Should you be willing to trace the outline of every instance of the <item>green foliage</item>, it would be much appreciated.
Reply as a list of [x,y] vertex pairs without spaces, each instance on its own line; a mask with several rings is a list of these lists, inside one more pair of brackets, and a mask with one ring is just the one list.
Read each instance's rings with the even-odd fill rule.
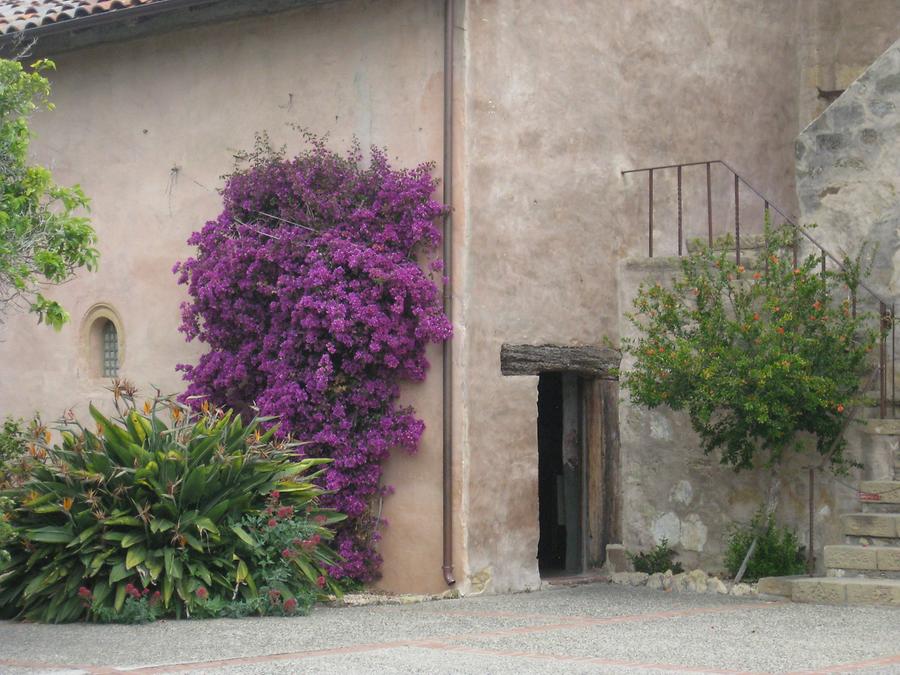
[[658,284],[640,289],[629,318],[638,330],[638,338],[623,340],[623,349],[635,359],[634,367],[622,378],[634,401],[651,408],[666,404],[675,410],[686,410],[707,454],[720,450],[722,462],[740,470],[761,464],[776,465],[787,450],[802,450],[798,434],[805,431],[815,438],[817,451],[837,469],[845,468],[843,429],[849,408],[861,401],[861,377],[871,365],[869,355],[879,336],[880,318],[861,312],[857,318],[852,315],[847,288],[855,289],[862,271],[859,261],[845,261],[846,271],[832,269],[822,274],[820,257],[809,256],[794,268],[790,251],[794,234],[790,228],[766,229],[766,246],[758,258],[737,266],[728,245],[718,251],[705,247],[681,260],[681,272],[669,290]]
[[5,546],[14,538],[14,530],[7,520],[8,515],[14,505],[12,501],[5,497],[0,497],[0,569],[10,560],[10,556]]
[[785,527],[780,527],[775,524],[774,515],[766,515],[764,508],[760,508],[749,525],[734,527],[728,541],[725,557],[725,566],[732,578],[736,575],[752,543],[754,537],[758,536],[757,545],[745,571],[744,579],[754,581],[764,577],[800,574],[805,571],[804,551],[805,547],[800,544],[794,532]]
[[[296,460],[296,443],[273,443],[274,427],[264,432],[261,417],[244,424],[238,414],[208,409],[197,415],[169,399],[157,399],[136,410],[132,387],[117,382],[115,389],[118,417],[110,419],[91,406],[96,429],[90,430],[73,421],[63,427],[61,445],[41,445],[46,458],[33,464],[27,482],[10,493],[19,504],[10,517],[18,536],[11,546],[12,561],[0,576],[0,614],[56,623],[92,617],[109,621],[124,611],[127,599],[157,598],[159,615],[180,617],[207,613],[207,604],[217,599],[250,601],[271,589],[295,606],[323,589],[337,590],[327,579],[325,568],[338,563],[328,544],[333,535],[328,526],[342,517],[316,505],[323,491],[311,482],[326,459]],[[131,608],[128,617],[141,615],[138,607]],[[296,536],[287,544],[288,532]]]
[[647,552],[639,552],[635,554],[626,552],[636,572],[643,572],[648,574],[663,573],[669,570],[676,574],[684,572],[681,562],[675,562],[676,551],[670,547],[667,539],[663,538],[657,546]]
[[58,302],[45,298],[39,291],[40,285],[61,283],[72,276],[79,268],[94,269],[98,259],[94,232],[86,218],[75,213],[88,207],[88,200],[78,186],[68,188],[55,185],[49,169],[27,163],[31,133],[27,119],[37,109],[52,109],[49,99],[49,82],[41,73],[53,68],[53,62],[41,59],[26,71],[18,61],[0,59],[0,215],[0,312],[9,304],[24,304],[44,322],[58,329],[68,320],[68,315]]
[[29,427],[22,420],[8,417],[0,428],[0,490],[9,488],[21,483],[28,472],[30,465],[34,459],[33,455],[28,453],[28,448],[34,448],[34,444],[29,444],[28,439],[34,438],[37,433],[43,437],[45,430],[37,417]]
[[83,591],[84,602],[82,606],[86,608],[90,607],[95,619],[101,623],[142,624],[154,622],[163,615],[163,609],[158,596],[150,597],[142,593],[135,587],[131,585],[131,593],[127,594],[121,609],[117,611],[114,607],[100,603],[91,603],[90,591],[85,587]]

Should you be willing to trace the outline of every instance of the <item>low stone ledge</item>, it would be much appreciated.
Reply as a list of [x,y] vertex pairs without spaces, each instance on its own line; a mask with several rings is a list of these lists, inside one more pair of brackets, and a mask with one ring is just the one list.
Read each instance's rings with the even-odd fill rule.
[[792,586],[795,581],[810,578],[804,575],[788,575],[790,576],[768,577],[760,579],[757,585],[757,590],[760,595],[767,595],[791,598],[792,592]]
[[846,604],[846,584],[841,580],[822,578],[809,578],[794,581],[791,586],[791,597],[794,602],[821,604]]
[[708,575],[705,571],[697,569],[690,572],[675,574],[670,570],[664,573],[649,574],[636,572],[627,572],[615,573],[610,576],[610,583],[632,586],[645,586],[651,589],[673,592],[686,592],[731,595],[737,597],[757,595],[758,591],[756,585],[747,583],[727,584],[717,577]]
[[404,605],[441,600],[457,599],[461,596],[457,589],[450,589],[442,593],[417,595],[412,594],[368,593],[364,592],[358,593],[349,593],[339,598],[332,596],[324,604],[336,607],[347,607],[389,605]]

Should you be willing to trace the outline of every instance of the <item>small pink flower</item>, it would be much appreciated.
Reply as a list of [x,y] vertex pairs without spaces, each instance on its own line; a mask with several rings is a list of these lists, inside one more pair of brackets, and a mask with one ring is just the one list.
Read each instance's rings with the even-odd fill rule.
[[208,597],[208,590],[204,587],[200,586],[195,592],[197,597],[201,600],[206,600]]
[[293,508],[289,506],[283,506],[278,509],[276,513],[277,517],[283,519],[291,517],[293,514]]
[[296,556],[296,552],[292,549],[288,548],[285,548],[281,553],[282,557],[286,559],[290,559]]
[[280,497],[280,492],[276,490],[271,493],[271,496],[274,501],[279,501]]
[[290,598],[285,601],[283,606],[286,613],[293,613],[296,609],[297,605],[297,601],[293,598]]
[[320,575],[317,579],[317,584],[320,588],[324,588],[325,584],[326,584],[326,580],[324,576]]
[[327,521],[327,517],[323,515],[320,514],[315,517],[314,520],[316,523],[321,525],[326,523]]
[[268,527],[273,528],[277,525],[277,520],[274,518],[270,518],[267,522]]
[[80,597],[84,599],[89,599],[93,596],[91,590],[84,586],[83,586],[78,589],[77,594]]

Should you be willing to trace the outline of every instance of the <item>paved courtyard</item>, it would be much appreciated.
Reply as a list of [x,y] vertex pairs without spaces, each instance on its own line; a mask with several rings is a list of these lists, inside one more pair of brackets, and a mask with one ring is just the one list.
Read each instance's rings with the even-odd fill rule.
[[896,609],[815,606],[687,593],[680,594],[599,584],[512,595],[476,597],[414,604],[320,609],[303,618],[162,622],[146,626],[40,625],[0,622],[0,673],[364,673],[630,673],[839,672],[900,673],[900,613]]

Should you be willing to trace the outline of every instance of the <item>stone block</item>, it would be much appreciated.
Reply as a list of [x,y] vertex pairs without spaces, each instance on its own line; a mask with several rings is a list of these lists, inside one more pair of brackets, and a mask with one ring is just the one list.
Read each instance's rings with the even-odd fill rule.
[[737,597],[742,597],[746,596],[755,595],[757,591],[749,584],[741,583],[733,585],[730,591],[730,594]]
[[900,571],[900,548],[896,547],[879,547],[876,549],[877,563],[877,569],[881,571]]
[[702,570],[697,569],[692,571],[687,574],[687,580],[686,589],[693,592],[705,592],[708,584],[708,575]]
[[651,589],[662,590],[664,587],[664,575],[660,573],[653,573],[647,580],[646,586]]
[[846,591],[847,604],[868,605],[887,605],[900,606],[900,582],[885,580],[854,580],[847,582]]
[[620,544],[608,544],[606,547],[606,565],[611,573],[624,572],[629,571],[630,565],[624,545]]
[[846,585],[843,580],[835,579],[813,578],[811,579],[798,579],[792,583],[791,592],[791,597],[794,602],[825,604],[836,604],[841,605],[846,603]]
[[833,569],[875,570],[877,566],[875,549],[870,547],[846,545],[833,545],[824,547],[825,568]]
[[706,592],[712,594],[727,594],[728,590],[727,586],[719,579],[714,577],[708,579],[707,584]]
[[673,576],[671,586],[672,590],[679,592],[686,590],[687,584],[688,579],[686,574],[682,573]]
[[641,586],[646,584],[649,578],[649,574],[638,572],[622,572],[618,573],[613,573],[610,577],[611,583],[634,586]]
[[865,481],[860,484],[860,498],[862,501],[871,502],[893,504],[900,504],[900,481]]
[[797,576],[782,576],[780,577],[767,577],[760,579],[757,585],[757,590],[759,594],[785,597],[790,598],[792,594],[792,585],[795,580],[807,577]]
[[898,536],[898,522],[900,522],[900,514],[877,514],[856,513],[842,515],[841,519],[844,533],[848,535],[860,536],[883,537],[889,538]]

